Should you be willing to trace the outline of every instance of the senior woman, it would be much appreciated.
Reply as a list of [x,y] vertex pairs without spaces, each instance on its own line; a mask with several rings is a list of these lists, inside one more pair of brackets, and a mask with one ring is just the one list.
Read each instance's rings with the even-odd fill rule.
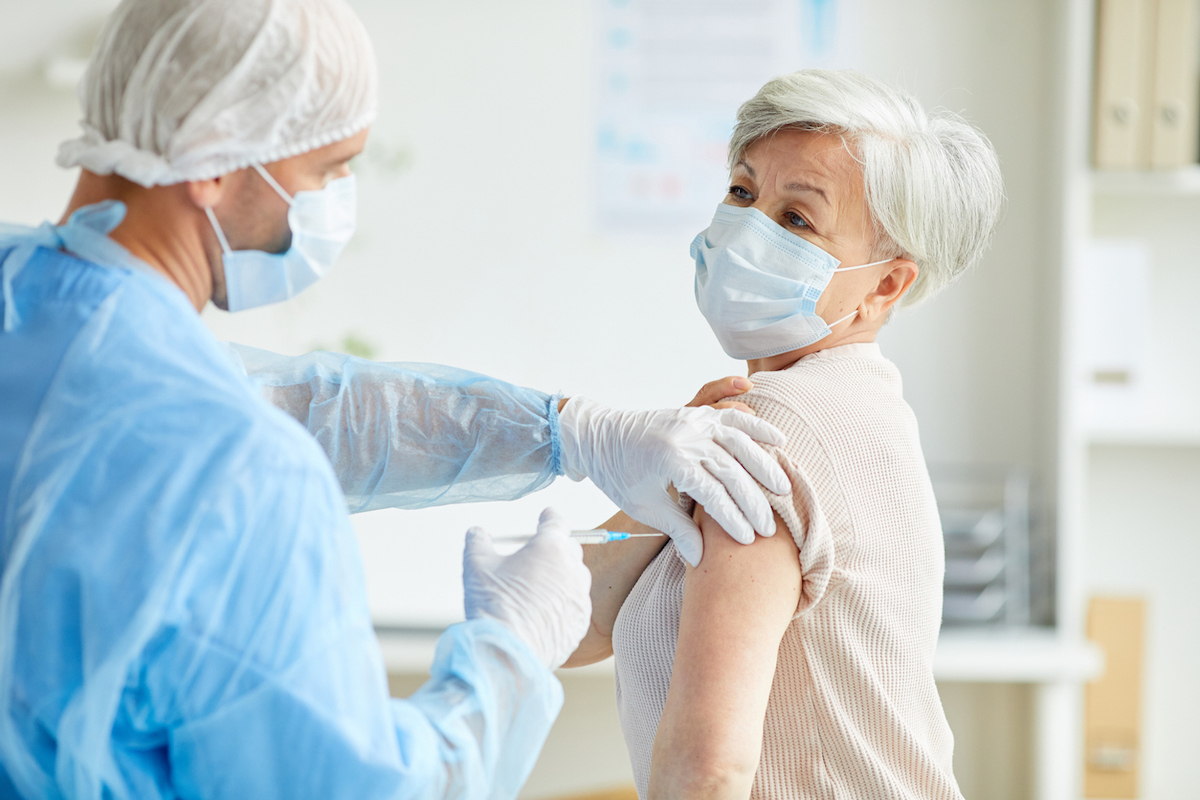
[[590,663],[615,652],[619,711],[641,798],[961,798],[951,766],[953,742],[930,669],[940,624],[943,551],[940,523],[913,415],[902,396],[900,375],[874,340],[895,307],[929,298],[977,261],[990,239],[1003,197],[998,161],[986,137],[952,113],[926,114],[914,100],[861,73],[807,70],[772,80],[740,109],[730,148],[731,185],[710,226],[693,243],[697,303],[727,354],[746,360],[755,388],[737,399],[785,432],[789,442],[775,453],[794,485],[791,496],[768,495],[781,533],[743,547],[726,536],[703,508],[694,508],[706,545],[699,567],[687,566],[673,546],[652,538],[588,549],[586,560],[593,573],[593,625],[568,666]]

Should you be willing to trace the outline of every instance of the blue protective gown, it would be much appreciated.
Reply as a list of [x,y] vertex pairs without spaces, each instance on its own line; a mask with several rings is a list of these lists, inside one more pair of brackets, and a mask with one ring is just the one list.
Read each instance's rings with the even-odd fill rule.
[[[513,797],[524,782],[563,699],[559,683],[526,646],[498,622],[474,620],[451,627],[440,640],[429,682],[408,700],[389,700],[385,672],[367,608],[359,553],[336,476],[312,435],[260,397],[275,391],[342,465],[377,460],[378,468],[347,468],[341,481],[356,508],[516,496],[554,477],[553,398],[464,373],[393,368],[318,355],[296,363],[289,375],[285,362],[245,349],[241,359],[267,388],[255,387],[208,332],[182,292],[103,235],[121,221],[124,206],[108,203],[81,210],[62,228],[0,229],[0,602],[0,798],[364,798]],[[354,373],[373,370],[392,381],[385,408],[353,394]],[[366,460],[352,458],[342,426],[375,448]],[[515,426],[489,439],[487,425],[503,426],[511,414]]]

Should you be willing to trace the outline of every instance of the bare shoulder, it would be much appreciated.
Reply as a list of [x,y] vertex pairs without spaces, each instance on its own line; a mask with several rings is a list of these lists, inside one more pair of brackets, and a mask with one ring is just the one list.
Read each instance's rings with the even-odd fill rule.
[[702,566],[710,553],[730,561],[753,560],[788,556],[790,561],[798,559],[798,549],[794,539],[786,524],[778,514],[775,515],[777,530],[776,534],[770,537],[757,536],[752,544],[744,545],[737,542],[711,517],[703,507],[698,505],[694,517],[702,532],[704,541],[704,558],[701,562]]
[[784,520],[776,514],[777,533],[771,537],[757,537],[753,543],[746,545],[736,542],[707,513],[702,507],[697,507],[696,518],[704,537],[704,553],[700,564],[694,568],[688,568],[688,581],[709,584],[727,600],[731,592],[741,596],[754,596],[760,600],[787,600],[782,605],[793,610],[800,595],[802,579],[798,548]]
[[795,613],[801,578],[796,548],[782,523],[776,535],[743,546],[732,539],[700,508],[695,515],[704,535],[704,554],[698,567],[688,567],[668,695],[654,739],[650,796],[700,796],[696,783],[704,784],[705,796],[714,796],[713,786],[733,787],[724,796],[748,796],[761,757],[763,723],[773,684],[780,644]]

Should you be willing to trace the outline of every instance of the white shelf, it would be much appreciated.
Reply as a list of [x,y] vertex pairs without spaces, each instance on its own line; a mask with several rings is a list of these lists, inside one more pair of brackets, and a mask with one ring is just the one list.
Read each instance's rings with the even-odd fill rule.
[[1171,196],[1200,196],[1200,165],[1191,165],[1181,169],[1166,171],[1115,171],[1093,170],[1090,175],[1091,186],[1094,194],[1111,196],[1148,195]]
[[[941,634],[933,665],[935,678],[945,681],[992,683],[1053,683],[1061,681],[1084,681],[1098,674],[1103,663],[1098,649],[1085,642],[1067,642],[1049,630],[970,630],[946,629]],[[379,632],[379,640],[388,672],[392,674],[426,675],[431,664],[439,631],[419,629],[385,629]],[[611,658],[591,665],[562,672],[575,676],[612,676],[614,663]]]
[[[395,675],[428,675],[434,657],[437,640],[442,631],[434,628],[405,628],[383,627],[377,630],[377,636],[388,673]],[[598,663],[559,672],[573,676],[613,676],[613,660],[609,658]]]
[[1150,447],[1200,447],[1200,428],[1172,428],[1168,427],[1156,428],[1139,428],[1096,430],[1084,432],[1084,439],[1089,445],[1106,446]]
[[376,631],[386,667],[389,674],[417,675],[428,674],[435,653],[436,643],[441,631],[432,629],[427,630],[417,629],[406,630],[384,628]]
[[1103,664],[1102,654],[1092,645],[1083,641],[1068,641],[1050,629],[994,630],[944,629],[941,634],[933,666],[935,677],[941,681],[995,683],[1036,683],[1083,682],[1099,674]]

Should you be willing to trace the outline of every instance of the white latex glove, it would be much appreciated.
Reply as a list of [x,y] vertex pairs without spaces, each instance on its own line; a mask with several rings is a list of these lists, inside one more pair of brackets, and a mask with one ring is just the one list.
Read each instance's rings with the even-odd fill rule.
[[790,482],[779,464],[758,443],[784,445],[785,437],[771,424],[735,409],[687,408],[653,411],[616,411],[583,397],[572,397],[561,411],[562,450],[561,461],[565,474],[574,480],[589,478],[631,517],[670,536],[685,559],[695,567],[703,553],[702,536],[692,519],[678,506],[669,492],[671,486],[695,499],[738,542],[749,544],[757,533],[769,537],[776,531],[773,512],[754,478],[776,494],[790,493]]
[[517,552],[504,557],[495,551],[490,535],[476,527],[467,532],[463,566],[464,602],[467,619],[491,618],[504,624],[529,646],[551,670],[561,666],[575,650],[589,628],[591,615],[591,572],[583,565],[581,545],[569,538],[569,528],[555,511],[547,509],[542,512],[536,534]]

